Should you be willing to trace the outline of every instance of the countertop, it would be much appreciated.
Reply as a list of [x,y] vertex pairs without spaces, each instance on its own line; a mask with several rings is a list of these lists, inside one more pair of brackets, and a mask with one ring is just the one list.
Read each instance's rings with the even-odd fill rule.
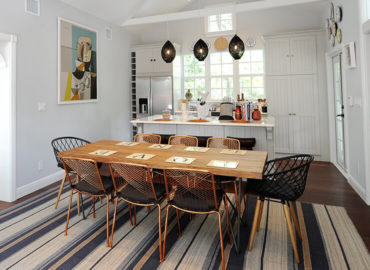
[[226,126],[232,126],[255,127],[270,127],[270,128],[275,126],[275,121],[273,117],[264,117],[259,121],[252,121],[249,123],[233,123],[228,120],[218,120],[218,117],[206,117],[207,122],[190,122],[188,120],[196,119],[199,119],[195,117],[190,115],[187,120],[182,120],[180,115],[171,116],[171,121],[154,121],[157,119],[162,119],[162,115],[154,115],[151,116],[133,120],[130,122],[133,124],[153,124],[176,125],[206,125],[213,126],[217,125]]

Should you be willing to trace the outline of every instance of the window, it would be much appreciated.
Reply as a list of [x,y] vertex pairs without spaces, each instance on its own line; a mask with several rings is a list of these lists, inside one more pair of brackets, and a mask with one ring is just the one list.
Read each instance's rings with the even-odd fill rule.
[[239,61],[239,68],[240,92],[244,94],[246,99],[255,99],[264,98],[265,94],[264,93],[264,55],[263,50],[251,50],[245,52],[243,56]]
[[222,100],[226,96],[234,96],[233,85],[233,72],[234,74],[233,60],[231,56],[228,52],[224,52],[220,53],[210,53],[210,70],[211,84],[210,88],[211,88],[210,94],[211,96],[211,100]]
[[205,91],[205,62],[200,62],[193,56],[195,55],[184,55],[183,59],[184,61],[184,92],[186,92],[189,88],[193,96],[191,99],[196,100],[201,97],[201,93]]
[[208,32],[212,32],[227,31],[233,30],[233,17],[231,13],[228,13],[224,14],[214,15],[208,16]]

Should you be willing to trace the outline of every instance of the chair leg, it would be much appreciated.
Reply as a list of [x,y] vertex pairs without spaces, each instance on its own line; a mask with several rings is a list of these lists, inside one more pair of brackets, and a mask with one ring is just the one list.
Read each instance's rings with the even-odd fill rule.
[[112,225],[111,238],[110,243],[110,247],[114,246],[113,245],[113,239],[115,226],[116,216],[117,210],[118,198],[116,197],[114,201],[114,213]]
[[147,206],[147,212],[149,213],[151,211],[151,207],[149,206]]
[[93,218],[95,218],[96,217],[95,212],[95,198],[96,197],[92,196],[93,210]]
[[[238,200],[239,202],[238,190],[237,185],[237,181],[234,181],[234,185],[235,199],[236,210],[239,212],[238,205],[239,207],[239,203]],[[241,212],[240,214],[242,214]]]
[[176,211],[177,220],[178,232],[178,237],[181,237],[182,235],[180,221],[180,212],[177,208]]
[[231,244],[230,229],[229,213],[228,208],[228,203],[226,198],[224,195],[224,201],[226,216],[227,226],[228,242],[230,244]]
[[134,226],[136,226],[136,205],[134,205]]
[[299,258],[297,246],[295,238],[292,224],[291,219],[291,218],[288,205],[284,203],[284,206],[283,204],[286,220],[288,227],[289,232],[292,244],[294,253],[296,258],[297,263],[300,263],[300,259]]
[[257,232],[259,232],[261,219],[262,217],[264,204],[264,200],[261,200],[261,206],[260,206],[258,219],[257,226]]
[[221,255],[222,263],[222,269],[225,270],[225,264],[224,253],[223,236],[222,231],[221,214],[218,212],[217,211],[218,217],[219,230],[220,240]]
[[55,206],[55,209],[57,209],[60,198],[64,187],[66,176],[66,175],[65,173],[61,183],[58,194]]
[[162,247],[162,239],[161,222],[161,208],[160,204],[157,204],[158,210],[158,230],[159,236],[158,240],[159,244],[159,252],[160,262],[164,261],[163,260],[162,252],[163,254]]
[[130,220],[130,224],[133,226],[132,218],[131,205],[130,203],[128,204],[129,208],[129,212]]
[[253,223],[251,232],[250,237],[248,249],[250,251],[252,250],[253,246],[254,239],[257,227],[258,220],[260,208],[261,206],[261,202],[258,198],[256,205],[256,207],[254,215]]
[[77,197],[77,211],[79,217],[80,215],[80,196],[79,192],[76,193]]
[[[106,206],[107,204],[106,209],[106,227],[107,243],[107,247],[110,247],[109,238],[109,197],[110,196],[106,195],[106,199],[107,201]],[[101,198],[100,196],[99,198]]]
[[167,233],[168,223],[169,211],[171,206],[169,205],[168,204],[166,212],[165,227],[163,243],[162,252],[162,261],[166,260],[165,259],[165,251],[166,243]]
[[102,205],[103,201],[102,197],[99,197],[100,202]]
[[294,204],[290,201],[289,200],[289,205],[291,216],[292,216],[296,231],[300,240],[301,241],[302,241],[302,237],[299,224],[298,221],[293,205]]
[[73,195],[73,190],[71,190],[70,198],[69,203],[67,215],[67,218],[65,232],[65,236],[67,236],[68,228],[69,221],[71,208],[72,201]]

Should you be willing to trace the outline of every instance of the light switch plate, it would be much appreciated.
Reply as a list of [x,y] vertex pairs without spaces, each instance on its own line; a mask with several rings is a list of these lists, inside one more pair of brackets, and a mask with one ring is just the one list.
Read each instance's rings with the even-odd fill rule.
[[41,112],[45,112],[47,109],[47,104],[44,102],[39,102],[38,105],[38,111]]

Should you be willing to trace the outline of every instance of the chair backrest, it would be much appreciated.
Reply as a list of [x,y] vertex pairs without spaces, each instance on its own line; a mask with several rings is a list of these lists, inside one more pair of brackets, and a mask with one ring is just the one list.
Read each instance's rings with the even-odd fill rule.
[[230,149],[240,150],[240,141],[236,139],[219,137],[212,137],[207,140],[207,147],[211,148]]
[[75,137],[59,137],[52,140],[51,143],[54,153],[56,159],[59,167],[63,168],[63,165],[61,160],[58,155],[60,151],[61,152],[62,152],[75,148],[88,144],[90,144],[90,142],[84,139],[79,138]]
[[155,144],[160,144],[161,140],[161,136],[159,135],[153,134],[139,133],[134,136],[134,142],[145,142]]
[[106,192],[99,170],[97,162],[93,160],[88,159],[63,157],[62,160],[63,165],[66,172],[67,178],[71,186],[73,183],[70,177],[69,173],[73,172],[73,173],[78,175],[79,179],[78,181],[85,181],[90,185],[97,189],[102,190],[106,193]]
[[[110,163],[111,170],[111,174],[113,178],[113,182],[115,191],[119,191],[122,186],[129,185],[136,190],[148,197],[157,200],[157,198],[155,190],[151,173],[149,167],[138,164],[130,163]],[[117,183],[117,176],[121,177],[121,181],[124,183]]]
[[173,145],[179,145],[192,146],[197,147],[198,145],[198,141],[197,137],[192,136],[180,135],[174,135],[176,136],[171,136],[169,139],[168,144]]
[[310,155],[305,155],[297,155],[271,160],[267,162],[264,169],[264,173],[263,182],[265,183],[265,187],[260,187],[264,189],[264,192],[280,194],[280,197],[287,200],[294,201],[303,194],[305,187],[308,173],[310,165],[314,159],[314,157]]
[[[188,169],[178,168],[164,170],[165,185],[167,194],[167,200],[176,200],[177,198],[181,199],[184,195],[188,194],[187,198],[191,197],[196,198],[199,204],[199,200],[207,202],[208,205],[214,206],[214,209],[218,209],[219,205],[218,204],[216,189],[216,186],[213,174],[207,171],[201,171]],[[174,192],[169,192],[172,190],[177,190]],[[191,205],[188,207],[191,208]]]

